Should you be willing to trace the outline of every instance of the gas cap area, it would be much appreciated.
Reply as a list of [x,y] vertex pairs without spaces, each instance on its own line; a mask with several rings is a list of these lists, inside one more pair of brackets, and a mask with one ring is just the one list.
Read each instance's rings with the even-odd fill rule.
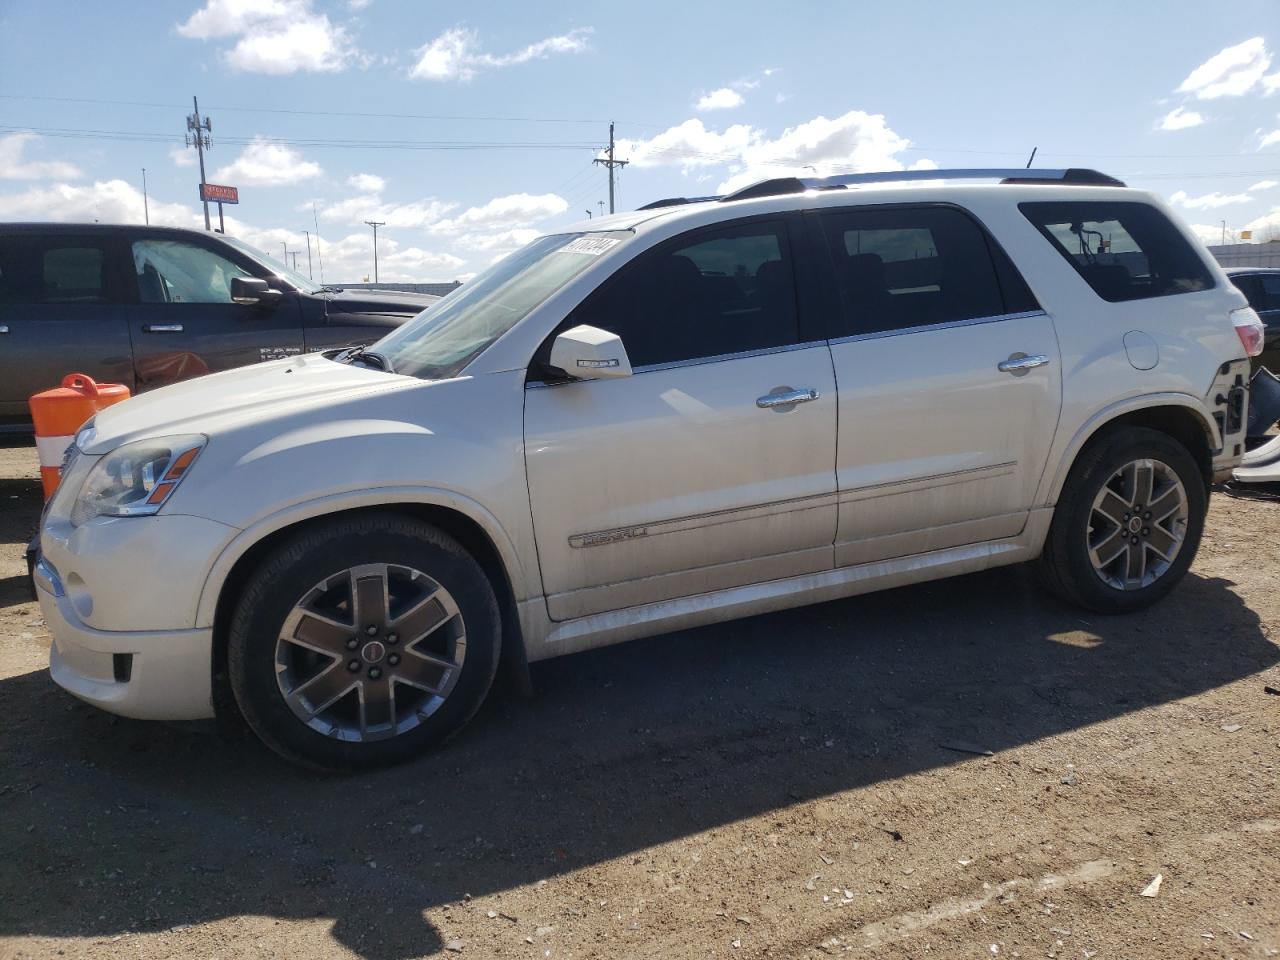
[[1149,335],[1141,331],[1129,331],[1122,337],[1128,360],[1133,367],[1138,370],[1151,370],[1159,364],[1159,350],[1156,341]]

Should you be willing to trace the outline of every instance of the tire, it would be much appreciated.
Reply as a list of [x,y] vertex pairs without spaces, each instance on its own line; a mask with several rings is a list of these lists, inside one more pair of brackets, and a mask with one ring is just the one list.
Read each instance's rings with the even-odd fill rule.
[[501,630],[499,609],[491,583],[477,562],[454,539],[427,523],[392,513],[354,515],[307,527],[271,551],[258,566],[237,603],[228,638],[228,672],[234,697],[249,726],[266,745],[291,761],[322,771],[349,772],[401,763],[439,745],[460,730],[479,709],[493,681],[499,658]]
[[[1144,609],[1165,596],[1183,577],[1193,561],[1202,535],[1209,495],[1204,476],[1186,447],[1165,433],[1142,427],[1117,427],[1090,441],[1074,464],[1062,490],[1038,567],[1043,584],[1054,594],[1074,604],[1102,613],[1126,613]],[[1176,513],[1161,518],[1180,491],[1183,501]],[[1145,486],[1141,465],[1150,465],[1152,486]],[[1102,563],[1117,549],[1125,550],[1109,563]]]

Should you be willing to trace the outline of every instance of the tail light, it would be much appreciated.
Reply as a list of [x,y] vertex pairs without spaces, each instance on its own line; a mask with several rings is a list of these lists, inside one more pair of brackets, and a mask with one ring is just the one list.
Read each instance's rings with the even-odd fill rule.
[[1235,330],[1245,350],[1246,355],[1250,357],[1257,356],[1262,353],[1264,347],[1265,331],[1264,325],[1254,309],[1247,307],[1234,310],[1230,315]]

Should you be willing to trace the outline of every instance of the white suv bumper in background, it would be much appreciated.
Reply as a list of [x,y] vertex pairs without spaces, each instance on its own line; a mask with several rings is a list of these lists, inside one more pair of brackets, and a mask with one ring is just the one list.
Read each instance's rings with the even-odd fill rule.
[[67,597],[57,571],[42,557],[36,565],[35,578],[40,606],[54,640],[50,656],[50,672],[56,683],[77,697],[109,712],[140,719],[190,720],[212,717],[211,669],[212,629],[123,632],[96,630],[81,622]]

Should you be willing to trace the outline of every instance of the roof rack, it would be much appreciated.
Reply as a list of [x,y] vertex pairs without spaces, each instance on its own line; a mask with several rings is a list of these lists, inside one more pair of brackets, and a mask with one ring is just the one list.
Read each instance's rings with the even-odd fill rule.
[[684,197],[676,197],[660,199],[646,204],[635,209],[644,210],[711,201],[716,201],[723,198],[719,195],[713,195],[709,196],[688,198]]
[[[718,198],[722,202],[798,193],[810,190],[832,190],[867,183],[963,179],[997,179],[1003,184],[1017,184],[1058,183],[1076,185],[1125,187],[1122,181],[1092,169],[1080,168],[1046,169],[1006,168],[980,168],[976,169],[945,169],[896,171],[840,175],[822,178],[805,178],[787,177],[765,180]],[[668,205],[670,201],[661,201],[649,206]]]

